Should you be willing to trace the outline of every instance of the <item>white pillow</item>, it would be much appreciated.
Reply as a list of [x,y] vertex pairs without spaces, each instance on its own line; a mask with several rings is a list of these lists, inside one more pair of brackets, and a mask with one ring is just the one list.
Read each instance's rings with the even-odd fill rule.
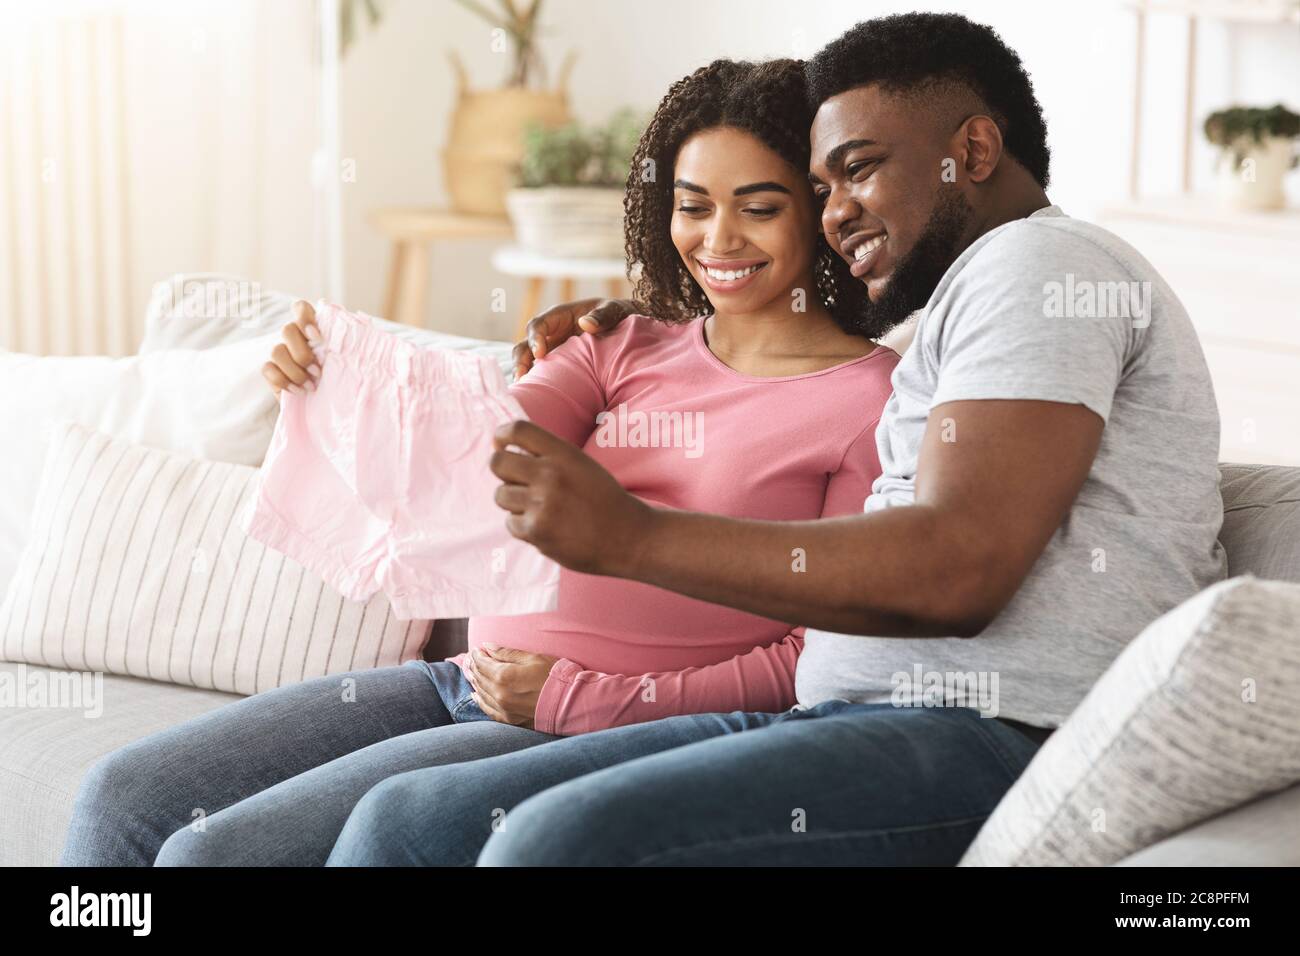
[[993,812],[962,859],[960,865],[1108,865],[1210,816],[1300,781],[1300,585],[1243,576],[1210,587],[1149,625],[1115,660],[1067,721],[1050,737]]
[[203,458],[259,466],[268,448],[279,406],[260,372],[278,336],[271,334],[209,351],[179,350],[125,358],[38,356],[0,351],[0,518],[0,592],[8,584],[26,540],[52,424],[71,419],[85,426],[131,442]]
[[367,602],[348,601],[296,563],[250,539],[239,528],[236,514],[254,492],[255,468],[201,460],[130,444],[68,422],[56,430],[44,472],[30,541],[0,612],[0,658],[52,667],[102,671],[247,695],[319,675],[391,665],[418,658],[432,626],[430,621],[398,621],[382,592]]
[[219,273],[179,273],[154,285],[146,313],[145,331],[138,354],[175,349],[209,349],[277,332],[282,325],[292,320],[291,307],[296,298],[285,293],[262,289],[261,285],[237,276]]
[[[147,311],[145,335],[139,349],[140,354],[179,348],[206,349],[276,332],[293,318],[291,305],[301,297],[313,302],[315,296],[305,297],[264,289],[258,284],[237,276],[214,273],[182,273],[156,285]],[[512,343],[476,339],[402,324],[378,317],[372,317],[376,327],[421,348],[436,348],[485,355],[496,360],[508,382],[513,376]]]

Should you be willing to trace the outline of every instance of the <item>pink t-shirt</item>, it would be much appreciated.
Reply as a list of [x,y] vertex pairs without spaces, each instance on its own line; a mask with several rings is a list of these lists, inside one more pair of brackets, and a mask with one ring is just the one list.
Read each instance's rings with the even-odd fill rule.
[[[748,377],[729,368],[707,349],[703,319],[673,326],[644,316],[630,316],[606,336],[574,336],[540,362],[510,390],[533,421],[582,448],[633,494],[652,505],[746,518],[792,520],[859,513],[880,470],[874,434],[899,356],[887,348],[819,372],[783,377]],[[538,701],[535,724],[538,731],[569,735],[684,713],[786,710],[795,703],[794,675],[803,629],[635,582],[565,570],[561,572],[558,609],[548,613],[471,619],[469,646],[487,643],[563,658],[552,669]]]

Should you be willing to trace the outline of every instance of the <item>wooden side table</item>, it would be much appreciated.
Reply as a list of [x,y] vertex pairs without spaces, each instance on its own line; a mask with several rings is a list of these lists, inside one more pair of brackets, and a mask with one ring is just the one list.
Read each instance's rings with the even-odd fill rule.
[[420,327],[424,325],[427,312],[431,266],[431,246],[436,240],[507,239],[514,235],[508,219],[466,215],[435,207],[404,207],[377,210],[369,216],[370,223],[392,242],[391,260],[382,313],[383,317],[402,323]]
[[503,274],[526,279],[526,289],[517,327],[515,341],[522,340],[528,320],[539,311],[545,280],[552,279],[559,280],[559,296],[557,301],[564,302],[574,299],[576,282],[585,278],[606,281],[606,294],[611,298],[620,298],[630,289],[626,277],[627,267],[623,258],[572,258],[547,256],[519,246],[511,245],[497,249],[492,256],[492,266]]

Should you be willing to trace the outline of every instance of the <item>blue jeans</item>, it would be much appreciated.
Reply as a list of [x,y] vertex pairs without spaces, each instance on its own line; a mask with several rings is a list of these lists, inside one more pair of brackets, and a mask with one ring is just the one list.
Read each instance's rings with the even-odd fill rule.
[[1039,743],[1004,722],[961,708],[911,708],[830,701],[812,708],[775,714],[740,713],[682,716],[560,740],[546,747],[399,774],[374,787],[355,807],[327,861],[330,865],[574,865],[955,865],[983,823],[1038,750]]
[[254,695],[132,743],[104,757],[89,770],[79,789],[61,862],[73,866],[132,865],[322,865],[356,802],[372,787],[392,774],[448,763],[471,761],[559,739],[553,736],[495,722],[472,701],[469,685],[455,663],[412,661],[404,665],[321,677]]

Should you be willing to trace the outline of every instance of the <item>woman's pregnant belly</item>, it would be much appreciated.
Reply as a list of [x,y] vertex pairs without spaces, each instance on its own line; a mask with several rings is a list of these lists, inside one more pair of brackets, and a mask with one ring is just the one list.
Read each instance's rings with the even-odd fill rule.
[[786,624],[687,597],[636,582],[563,570],[561,574],[557,610],[541,614],[473,618],[469,625],[469,646],[489,643],[572,660],[583,667],[605,673],[631,675],[713,664],[782,639],[791,630]]

